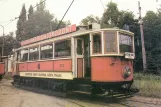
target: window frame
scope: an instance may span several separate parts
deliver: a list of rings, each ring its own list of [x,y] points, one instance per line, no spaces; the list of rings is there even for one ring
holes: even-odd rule
[[[28,53],[29,57],[28,55],[28,61],[36,61],[40,60],[40,45],[37,45],[35,46],[27,48],[29,49],[29,55]],[[30,60],[30,49],[35,48],[37,47],[38,49],[38,59],[34,60]]]
[[[47,42],[49,43],[40,44],[40,50],[39,48],[40,53],[40,57],[39,55],[40,59],[38,60],[42,60],[55,59],[53,57],[54,53],[53,55],[54,51],[55,53],[54,49],[53,42]],[[50,45],[51,43],[52,46],[52,57],[48,58],[41,58],[41,47],[46,45]]]
[[[18,61],[19,62],[25,62],[29,61],[29,48],[24,48],[20,50],[19,51],[17,55]],[[21,59],[21,51],[23,50],[28,50],[27,55],[27,60],[25,60],[25,61]],[[20,55],[20,59],[19,57]]]
[[[100,30],[99,32],[95,32],[91,33],[91,37],[92,45],[92,55],[97,55],[102,54],[102,48],[103,50],[102,43],[102,32]],[[94,34],[100,34],[100,48],[101,46],[100,52],[94,53],[94,44],[93,40]]]
[[[119,50],[118,52],[118,40],[117,31],[104,31],[103,33],[103,37],[104,45],[103,43],[104,47],[104,54],[118,54]],[[115,44],[116,42],[115,47],[116,51],[114,52],[107,52],[106,47],[106,36],[105,38],[106,34],[107,33],[114,33]]]
[[[131,51],[133,54],[134,50],[134,36],[131,35],[127,33],[122,32],[118,32],[119,44],[118,42],[119,52],[120,54],[124,54],[126,52],[121,52],[120,49],[120,34],[121,34],[131,37]]]
[[[53,47],[54,57],[53,55],[54,59],[65,59],[63,58],[67,59],[65,58],[71,58],[72,56],[72,39],[70,38],[66,38],[68,39],[63,39],[54,41],[54,49]],[[55,51],[56,47],[55,49],[56,45],[56,42],[62,41],[66,41],[64,40],[70,40],[70,56],[66,56],[60,57],[61,56],[57,57],[55,55],[56,52]]]
[[[77,56],[81,56],[84,55],[84,42],[83,44],[84,40],[81,38],[76,38],[76,43],[77,41],[76,46],[76,54]],[[81,46],[80,44],[81,48],[81,54],[78,53],[78,40],[81,40]]]

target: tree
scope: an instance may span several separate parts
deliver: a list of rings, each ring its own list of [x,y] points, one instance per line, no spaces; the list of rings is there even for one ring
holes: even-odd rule
[[[31,11],[32,14],[24,24],[25,24],[24,29],[24,36],[23,40],[24,40],[37,36],[41,35],[45,33],[47,33],[51,31],[55,30],[59,22],[59,20],[51,14],[50,13],[49,11],[45,9],[45,3],[41,0],[39,4],[41,5],[37,5],[37,10],[32,13]],[[63,27],[70,24],[70,21],[66,21],[68,22],[63,21],[60,26],[59,28]],[[32,11],[32,7],[30,6],[31,8],[29,10],[31,9]]]
[[[134,14],[132,12],[124,11],[120,11],[119,13],[118,26],[119,28],[123,28],[124,24],[125,25],[133,26],[135,22],[136,22],[134,18]]]
[[[120,13],[117,7],[117,4],[112,2],[110,2],[107,4],[107,8],[103,14],[102,19],[102,23],[101,24],[103,28],[106,27],[118,27],[120,15]]]
[[[156,71],[152,73],[160,73],[161,75],[161,58],[160,60],[161,54],[161,42],[160,44],[161,38],[161,21],[160,16],[161,16],[160,12],[158,13],[156,13],[152,11],[149,11],[145,14],[147,15],[143,18],[144,30],[144,35],[146,35],[145,38],[145,46],[147,53],[147,67],[149,72],[154,71]]]
[[[26,12],[25,3],[22,7],[22,10],[20,14],[19,18],[22,19],[23,22],[27,21],[26,20]]]
[[[22,8],[19,18],[18,22],[17,23],[16,37],[16,38],[18,41],[22,41],[24,37],[24,24],[26,20],[26,12],[25,5],[23,5]]]
[[[39,4],[37,4],[37,11],[44,11],[45,9],[45,2],[42,0],[40,0]]]
[[[91,15],[87,16],[86,18],[82,19],[80,24],[84,25],[88,25],[88,23],[92,23],[95,22],[100,24],[100,20],[99,17]]]
[[[50,32],[50,25],[53,18],[53,16],[47,11],[35,11],[32,16],[28,19],[29,20],[25,22],[25,28],[24,32],[26,36],[24,39],[24,40],[40,35],[45,33]]]
[[[12,52],[13,47],[14,48],[18,48],[20,44],[19,43],[16,39],[16,38],[13,37],[13,32],[8,33],[10,34],[4,36],[4,41],[5,39],[4,46],[4,55],[6,56],[11,54]],[[2,46],[2,45],[3,41],[2,43],[3,39],[3,36],[1,36],[0,39],[0,46]],[[1,54],[1,49],[0,52]]]
[[[29,12],[28,16],[28,20],[30,18],[33,13],[33,6],[31,4],[28,11]]]

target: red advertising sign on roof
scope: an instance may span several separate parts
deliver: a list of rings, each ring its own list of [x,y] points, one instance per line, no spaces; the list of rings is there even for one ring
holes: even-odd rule
[[[70,33],[76,31],[76,24],[72,25],[71,25],[61,29],[59,29],[55,31],[44,34],[30,39],[26,40],[21,42],[21,46],[22,46],[36,42],[51,38],[59,36],[65,34]]]

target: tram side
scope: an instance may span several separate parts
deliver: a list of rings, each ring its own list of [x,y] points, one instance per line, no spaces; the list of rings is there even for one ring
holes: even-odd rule
[[[128,85],[127,90],[133,82],[133,73],[134,45],[134,40],[133,33],[127,31],[116,29],[100,29],[98,30],[85,30],[80,32],[76,30],[76,32],[45,40],[40,40],[42,41],[34,43],[29,43],[16,50],[17,58],[16,70],[14,78],[14,84],[34,87],[38,87],[52,90],[57,91],[65,92],[71,90],[75,90],[79,89],[91,91],[98,93],[103,93],[108,90],[115,89],[117,90],[123,88],[124,85]]]

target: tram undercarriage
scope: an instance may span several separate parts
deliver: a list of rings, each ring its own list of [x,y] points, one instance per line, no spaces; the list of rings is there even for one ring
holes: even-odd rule
[[[120,94],[125,96],[128,95],[133,95],[133,94],[138,92],[140,90],[132,88],[131,89],[131,85],[133,82],[134,81],[122,82],[116,84],[114,83],[100,83],[90,82],[92,81],[85,79],[87,80],[61,80],[41,78],[32,78],[26,77],[14,76],[14,80],[12,83],[13,86],[20,87],[20,88],[24,86],[27,87],[34,89],[39,89],[48,90],[54,92],[58,92],[66,95],[69,92],[83,93],[87,94],[87,93],[93,96],[94,95],[103,95],[112,96],[116,96],[116,94]]]

